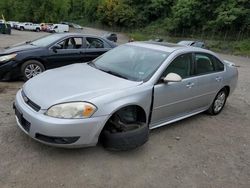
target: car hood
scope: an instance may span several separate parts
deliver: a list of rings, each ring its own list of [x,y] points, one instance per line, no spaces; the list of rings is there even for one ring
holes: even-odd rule
[[[0,51],[0,55],[2,55],[14,53],[22,51],[34,49],[39,48],[39,47],[33,45],[27,44],[23,45],[21,45],[10,47],[5,48],[5,49]]]
[[[137,82],[131,81],[114,76],[92,67],[87,64],[74,64],[71,65],[47,71],[33,78],[25,83],[23,90],[27,97],[32,101],[41,107],[41,109],[47,109],[53,105],[60,103],[76,101],[88,101],[99,96],[105,95],[114,92],[124,90],[131,87],[134,87],[141,84],[143,82]]]

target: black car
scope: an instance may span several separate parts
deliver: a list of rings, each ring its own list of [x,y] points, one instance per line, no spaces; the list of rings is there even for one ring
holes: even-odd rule
[[[77,34],[73,33],[63,33],[61,34],[52,34],[42,38],[32,41],[27,42],[23,44],[7,48],[3,51],[0,51],[0,80],[7,80],[21,78],[27,80],[48,69],[59,67],[75,63],[88,62],[92,60],[106,52],[116,46],[114,43],[106,39],[97,36]]]
[[[11,25],[10,24],[0,23],[0,34],[9,34],[10,36],[11,32]]]
[[[103,38],[105,38],[111,41],[116,42],[117,42],[118,36],[117,38],[117,34],[113,33],[108,33],[104,35]]]

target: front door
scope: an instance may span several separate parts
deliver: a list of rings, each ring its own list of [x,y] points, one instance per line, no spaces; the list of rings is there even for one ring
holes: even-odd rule
[[[151,127],[154,127],[160,124],[182,116],[186,114],[196,110],[197,106],[195,99],[197,96],[197,79],[193,75],[193,60],[191,52],[186,54],[183,54],[179,56],[172,61],[164,72],[162,76],[163,77],[170,73],[176,73],[182,77],[182,81],[178,82],[173,82],[165,83],[161,82],[157,83],[154,87],[154,101],[152,114],[151,121]]]
[[[48,57],[47,58],[47,65],[46,67],[50,68],[54,68],[63,66],[75,63],[79,63],[83,61],[85,59],[84,58],[83,37],[70,37],[61,41],[56,44],[59,47],[60,45],[60,48],[55,49],[57,50],[53,50],[53,47],[50,48]]]

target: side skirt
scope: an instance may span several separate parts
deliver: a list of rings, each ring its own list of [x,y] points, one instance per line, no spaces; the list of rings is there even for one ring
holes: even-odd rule
[[[192,116],[198,114],[207,110],[209,108],[204,108],[202,109],[188,114],[172,119],[168,120],[164,122],[162,122],[158,124],[151,125],[151,127],[149,124],[150,130],[163,126],[164,126],[168,124],[173,123],[178,121]]]

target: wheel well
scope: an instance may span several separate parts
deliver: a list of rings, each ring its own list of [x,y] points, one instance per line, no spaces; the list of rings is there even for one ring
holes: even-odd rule
[[[228,86],[226,86],[222,89],[225,89],[227,93],[227,97],[230,93],[230,87]]]
[[[141,122],[146,123],[147,120],[146,115],[146,114],[143,108],[137,105],[131,105],[123,107],[112,114],[112,115],[106,123],[104,127],[105,127],[109,124],[109,120],[110,120],[115,117],[114,116],[118,115],[124,123],[128,123]]]
[[[37,61],[43,65],[46,70],[45,64],[44,66],[44,61],[42,59],[36,58],[27,58],[29,59],[24,59],[21,64],[22,65],[28,61],[33,61],[31,60]]]

